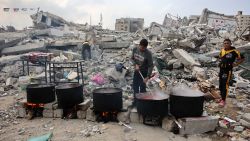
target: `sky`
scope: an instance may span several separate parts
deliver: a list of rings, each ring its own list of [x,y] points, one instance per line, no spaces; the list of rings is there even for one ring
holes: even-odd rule
[[[27,11],[13,12],[13,10],[9,12],[4,12],[2,8],[36,8],[40,7],[40,10],[52,13],[60,16],[65,19],[65,20],[83,24],[86,23],[90,23],[90,16],[91,18],[91,24],[98,24],[100,20],[100,16],[102,13],[103,21],[103,28],[114,29],[115,25],[115,19],[123,17],[144,18],[145,26],[149,26],[151,22],[156,22],[162,24],[165,16],[168,12],[173,15],[182,17],[192,15],[200,15],[205,7],[215,12],[222,13],[228,15],[235,15],[239,11],[243,11],[243,14],[250,15],[250,0],[122,0],[124,1],[118,0],[0,0],[0,26],[12,25],[18,29],[21,29],[25,27],[32,26],[32,21],[30,15],[35,13],[37,11]]]

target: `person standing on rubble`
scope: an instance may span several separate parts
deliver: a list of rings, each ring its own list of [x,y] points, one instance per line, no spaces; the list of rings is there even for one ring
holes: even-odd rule
[[[82,59],[85,60],[90,60],[91,58],[91,47],[87,41],[83,43],[82,48]]]
[[[153,67],[153,62],[152,53],[147,49],[148,43],[149,42],[145,39],[142,39],[139,44],[139,46],[134,48],[132,52],[132,60],[134,67],[133,85],[134,95],[134,100],[132,106],[135,106],[136,104],[136,94],[138,93],[142,93],[146,92],[146,84],[150,77],[152,73]],[[142,78],[143,75],[144,79]],[[141,75],[142,73],[142,76]]]
[[[219,66],[220,70],[219,75],[219,86],[221,98],[219,105],[222,107],[224,107],[226,103],[226,98],[228,94],[229,90],[229,82],[232,76],[232,71],[234,66],[235,67],[242,63],[244,60],[244,56],[238,51],[237,51],[235,47],[231,46],[232,44],[230,39],[225,39],[223,43],[223,47],[220,52],[219,57],[220,61]]]

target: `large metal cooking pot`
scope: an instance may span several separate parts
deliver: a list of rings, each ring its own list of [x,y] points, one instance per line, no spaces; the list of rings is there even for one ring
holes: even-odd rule
[[[167,115],[168,113],[168,100],[169,96],[159,91],[154,91],[150,92],[142,93],[136,95],[137,101],[137,109],[138,113],[144,116],[158,116],[163,117]]]
[[[182,85],[183,86],[180,86],[173,88],[173,91],[170,96],[170,113],[177,118],[188,117],[197,117],[201,116],[203,112],[204,94],[201,92],[197,90],[194,90]]]
[[[122,99],[122,89],[116,88],[98,88],[93,91],[93,102],[94,110],[99,112],[103,112],[103,111],[107,112],[112,111],[118,111],[122,110],[123,106]]]
[[[64,109],[71,108],[77,104],[78,104],[82,103],[84,99],[83,94],[83,86],[81,84],[77,84],[67,83],[66,84],[62,84],[57,86],[56,88],[56,92],[58,104],[58,108],[60,108]]]
[[[30,84],[26,87],[27,97],[27,102],[32,103],[37,103],[35,104],[44,103],[49,103],[55,101],[55,85],[53,84]]]

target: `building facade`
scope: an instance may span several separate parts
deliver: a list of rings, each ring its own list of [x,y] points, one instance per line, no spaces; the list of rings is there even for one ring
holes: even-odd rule
[[[243,15],[243,12],[242,11],[238,11],[238,14],[236,15],[237,25],[238,23],[238,28],[237,29],[242,32],[247,28],[250,27],[250,15]]]
[[[143,29],[144,23],[144,19],[142,18],[122,18],[120,19],[116,19],[115,28],[116,31],[120,31],[135,32],[139,29]]]

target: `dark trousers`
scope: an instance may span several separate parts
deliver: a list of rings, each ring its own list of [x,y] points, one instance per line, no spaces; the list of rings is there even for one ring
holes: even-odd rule
[[[91,59],[91,49],[86,47],[87,48],[83,48],[82,51],[82,59],[85,60]]]
[[[227,96],[229,92],[229,83],[231,79],[232,75],[232,70],[222,70],[221,68],[219,75],[219,85],[220,93],[222,100],[223,100],[225,101]]]
[[[146,92],[146,85],[143,81],[143,79],[139,73],[140,72],[136,71],[134,72],[133,83],[134,96],[134,100],[133,104],[136,104],[136,94],[138,93],[142,93]],[[142,74],[144,78],[147,76],[147,71],[141,71]]]

